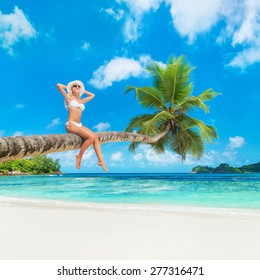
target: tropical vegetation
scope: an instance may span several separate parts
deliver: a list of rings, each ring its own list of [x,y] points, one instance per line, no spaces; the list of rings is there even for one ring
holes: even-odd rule
[[[142,106],[154,112],[148,114],[144,114],[133,118],[125,130],[132,133],[136,128],[138,133],[150,135],[155,135],[164,131],[167,126],[170,128],[165,136],[161,138],[155,143],[150,144],[157,153],[163,153],[167,149],[180,155],[184,161],[188,154],[194,157],[199,158],[203,155],[205,147],[204,143],[207,141],[212,142],[214,138],[218,137],[215,127],[206,124],[202,121],[191,116],[190,114],[194,109],[201,108],[205,113],[209,113],[209,108],[205,103],[219,94],[212,89],[208,89],[197,96],[192,95],[193,88],[191,78],[191,73],[193,69],[183,56],[178,57],[171,57],[166,67],[156,62],[151,63],[147,69],[152,76],[153,84],[152,86],[137,87],[132,85],[126,88],[125,93],[134,90],[136,98]],[[129,148],[133,152],[139,143],[133,141]]]
[[[60,167],[59,160],[54,160],[50,158],[45,155],[40,155],[42,156],[38,156],[27,159],[21,159],[0,163],[0,173],[5,174],[9,174],[13,172],[13,171],[17,171],[21,173],[34,174],[51,174],[60,173]]]
[[[206,166],[197,166],[192,169],[192,172],[197,173],[249,173],[260,172],[260,162],[257,163],[248,165],[244,165],[240,167],[233,167],[226,163],[223,163],[219,165],[219,166],[215,168]]]

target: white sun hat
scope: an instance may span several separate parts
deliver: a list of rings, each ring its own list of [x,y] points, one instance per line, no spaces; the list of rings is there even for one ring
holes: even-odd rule
[[[79,80],[75,80],[70,82],[67,84],[67,90],[69,95],[72,95],[72,86],[75,84],[80,85],[80,97],[85,91],[84,84]]]

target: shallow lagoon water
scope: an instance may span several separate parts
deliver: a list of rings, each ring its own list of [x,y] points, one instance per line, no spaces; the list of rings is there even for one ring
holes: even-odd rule
[[[71,202],[119,203],[124,204],[147,204],[206,207],[227,208],[237,208],[260,209],[260,174],[186,174],[182,173],[176,174],[155,173],[151,174],[146,173],[140,174],[96,174],[79,173],[75,174],[51,175],[20,176],[0,177],[0,198],[39,199],[53,200]]]

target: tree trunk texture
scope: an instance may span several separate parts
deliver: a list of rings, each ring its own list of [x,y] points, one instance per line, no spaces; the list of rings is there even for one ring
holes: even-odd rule
[[[18,136],[6,137],[0,138],[0,162],[4,162],[31,156],[35,156],[53,153],[79,149],[84,141],[87,140],[77,135],[69,133],[70,134],[53,134],[45,135],[23,136]],[[167,125],[166,129],[162,132],[154,136],[151,136],[133,133],[123,132],[100,132],[96,133],[99,137],[101,143],[114,142],[125,142],[130,141],[148,143],[154,143],[167,134],[170,126]]]

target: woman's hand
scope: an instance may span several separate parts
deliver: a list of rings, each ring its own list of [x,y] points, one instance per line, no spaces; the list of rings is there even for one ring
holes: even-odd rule
[[[87,91],[84,91],[85,94],[89,96],[80,100],[82,104],[88,102],[94,98],[96,96],[94,94]]]
[[[95,95],[94,94],[89,92],[85,90],[84,93],[89,96],[92,96],[92,99]]]
[[[57,83],[57,87],[60,92],[68,103],[70,100],[70,98],[66,91],[63,89],[67,89],[67,86],[63,85],[64,84]]]
[[[67,89],[67,86],[63,85],[64,84],[57,83],[57,86],[58,88]]]

